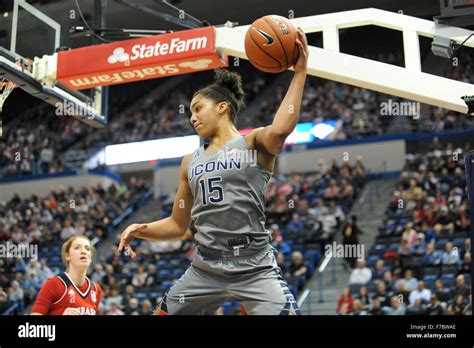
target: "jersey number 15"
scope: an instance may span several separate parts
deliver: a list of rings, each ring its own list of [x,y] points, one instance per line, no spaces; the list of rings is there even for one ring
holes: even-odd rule
[[[202,196],[202,205],[206,205],[210,203],[221,203],[224,199],[224,192],[222,187],[218,183],[222,181],[222,177],[219,176],[215,177],[211,177],[204,179],[199,180],[200,188],[202,192],[201,198]]]

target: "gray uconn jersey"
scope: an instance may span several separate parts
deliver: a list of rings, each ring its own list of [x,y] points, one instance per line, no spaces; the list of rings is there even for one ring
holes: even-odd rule
[[[268,182],[272,176],[272,172],[258,165],[255,151],[249,151],[245,138],[241,136],[236,136],[224,145],[223,149],[212,153],[206,153],[203,145],[192,154],[187,167],[188,182],[193,196],[193,205],[191,211],[191,216],[197,231],[194,237],[198,244],[208,248],[229,251],[233,250],[232,245],[235,240],[248,237],[251,242],[250,249],[260,249],[269,243],[270,232],[265,229],[265,194]]]

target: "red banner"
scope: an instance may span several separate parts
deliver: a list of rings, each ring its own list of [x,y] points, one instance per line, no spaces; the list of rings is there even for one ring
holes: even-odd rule
[[[58,53],[57,80],[72,89],[78,90],[142,80],[164,77],[207,70],[228,66],[228,57],[221,57],[215,48],[215,26],[202,28],[182,31],[150,37],[121,41],[108,44],[89,46]]]

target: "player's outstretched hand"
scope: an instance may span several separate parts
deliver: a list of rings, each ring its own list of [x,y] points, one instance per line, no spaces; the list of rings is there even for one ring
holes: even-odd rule
[[[307,38],[304,32],[301,27],[297,27],[297,38],[296,42],[298,47],[299,53],[298,59],[294,66],[294,71],[297,72],[306,72],[307,70],[307,65],[309,53]]]
[[[130,242],[139,235],[140,232],[147,228],[147,224],[133,224],[129,226],[122,232],[122,233],[120,237],[120,242],[116,252],[119,256],[122,251],[125,248],[128,253],[132,258],[132,259],[136,257],[136,256],[135,252],[131,249]]]
[[[67,308],[66,308],[62,315],[81,315],[80,312],[81,311],[77,308],[69,307]]]

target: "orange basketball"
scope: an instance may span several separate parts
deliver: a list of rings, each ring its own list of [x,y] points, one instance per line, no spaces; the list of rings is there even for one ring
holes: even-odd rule
[[[296,43],[297,35],[295,27],[287,18],[276,15],[268,15],[254,21],[248,30],[245,37],[245,48],[246,54],[249,60],[254,66],[260,70],[271,73],[278,73],[286,70],[295,64],[298,58],[298,48]]]

